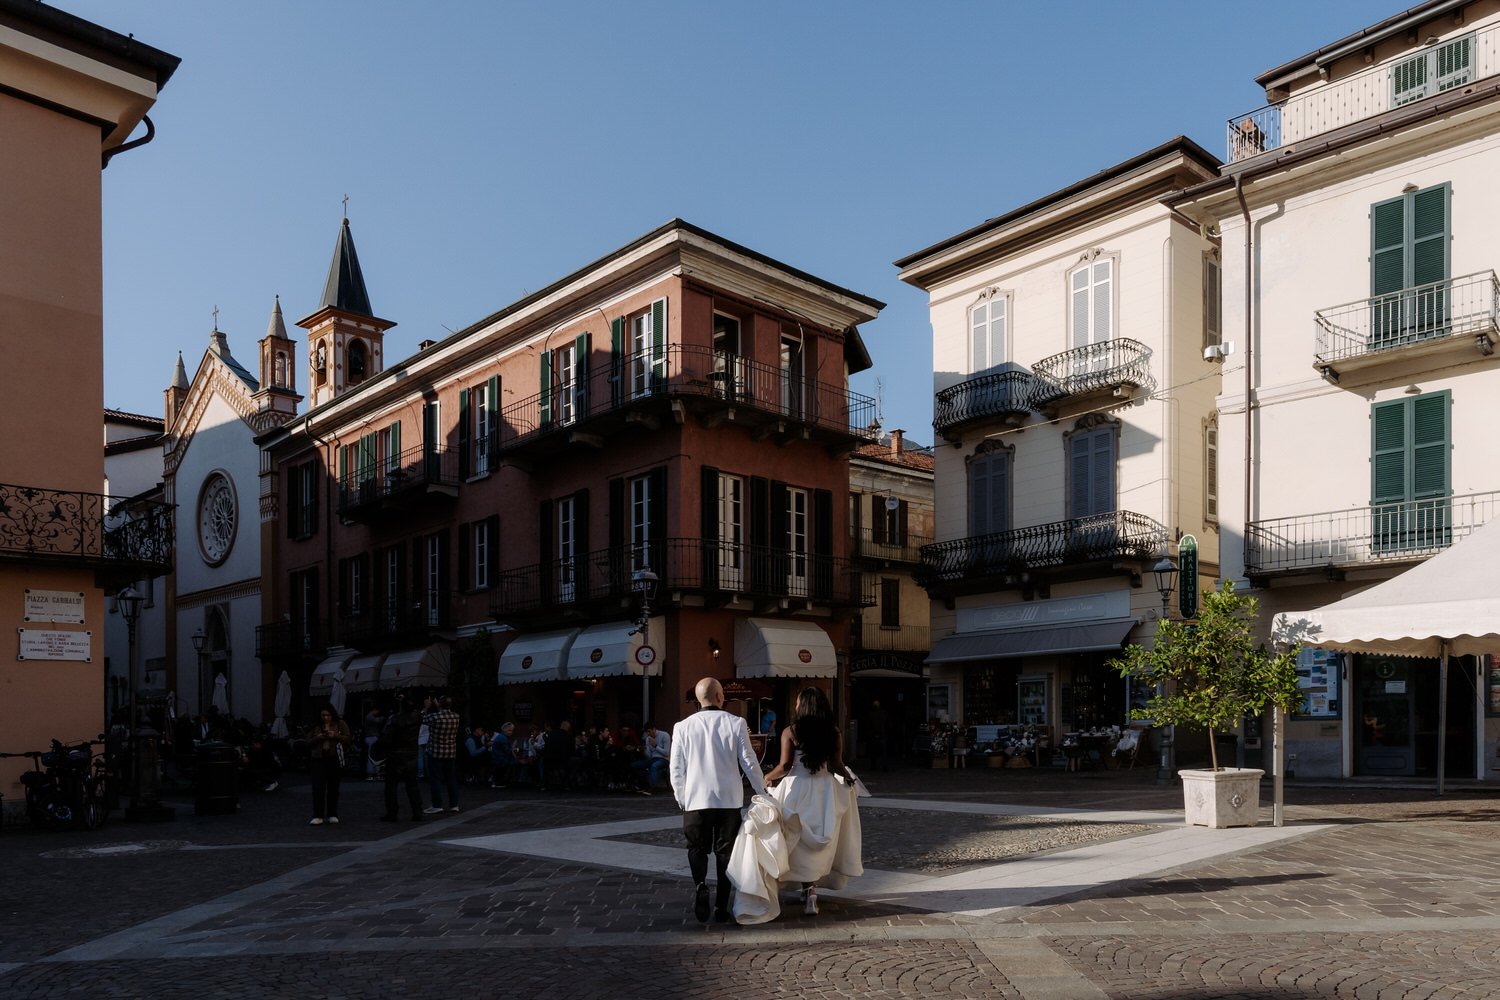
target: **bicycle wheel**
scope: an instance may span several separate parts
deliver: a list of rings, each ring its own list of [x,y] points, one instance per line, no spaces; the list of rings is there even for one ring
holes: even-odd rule
[[[103,826],[107,818],[108,812],[97,779],[91,778],[85,781],[83,788],[83,800],[81,812],[83,825],[85,829],[93,830]]]

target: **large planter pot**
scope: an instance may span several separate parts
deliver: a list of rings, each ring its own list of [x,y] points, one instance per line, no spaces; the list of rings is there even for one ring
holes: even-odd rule
[[[1241,768],[1182,770],[1178,772],[1183,783],[1186,824],[1220,828],[1257,825],[1260,781],[1265,772],[1261,769]]]

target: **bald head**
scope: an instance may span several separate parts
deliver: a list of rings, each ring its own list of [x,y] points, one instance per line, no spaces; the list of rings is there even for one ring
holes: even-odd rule
[[[699,680],[695,687],[695,696],[701,707],[722,707],[724,700],[724,692],[722,686],[718,680],[711,677],[706,677]]]

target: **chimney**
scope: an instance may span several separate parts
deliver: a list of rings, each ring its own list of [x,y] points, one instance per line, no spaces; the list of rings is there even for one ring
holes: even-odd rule
[[[902,447],[904,430],[900,429],[893,429],[889,432],[890,446],[890,453],[892,458],[899,459],[902,451]]]
[[[428,349],[435,345],[435,341],[431,339],[425,339],[418,344],[418,352],[429,350]]]

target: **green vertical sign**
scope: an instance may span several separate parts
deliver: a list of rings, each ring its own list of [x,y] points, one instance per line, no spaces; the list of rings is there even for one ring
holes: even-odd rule
[[[1179,543],[1180,570],[1179,575],[1179,607],[1183,619],[1192,619],[1197,617],[1199,597],[1198,572],[1198,545],[1195,537],[1189,534],[1183,536]]]

